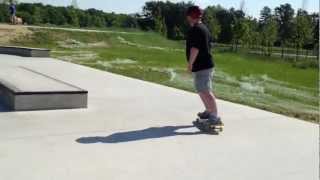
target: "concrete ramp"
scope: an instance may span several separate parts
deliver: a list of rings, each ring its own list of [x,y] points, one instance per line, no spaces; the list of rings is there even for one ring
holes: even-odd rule
[[[7,67],[1,68],[0,75],[0,96],[5,105],[11,110],[17,111],[30,110],[60,109],[79,108],[83,108],[87,107],[87,94],[88,92],[75,86],[54,78],[27,68],[20,66],[22,67]]]
[[[17,56],[30,57],[49,57],[50,50],[46,49],[34,48],[23,47],[11,46],[0,46],[0,54],[17,55]]]

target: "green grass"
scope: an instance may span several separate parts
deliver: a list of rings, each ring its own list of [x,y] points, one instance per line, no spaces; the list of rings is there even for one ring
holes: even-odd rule
[[[222,70],[235,76],[239,78],[243,76],[256,75],[263,75],[265,74],[272,78],[280,81],[287,82],[294,85],[313,88],[316,89],[318,85],[318,69],[302,69],[296,68],[290,63],[284,62],[275,58],[263,57],[263,56],[239,54],[225,53],[220,54],[216,54],[216,60],[218,65]]]
[[[186,64],[184,48],[184,42],[168,40],[157,34],[152,32],[138,32],[124,34],[115,32],[111,33],[77,32],[58,30],[33,29],[35,35],[17,39],[11,44],[18,45],[49,48],[53,50],[53,57],[103,70],[128,76],[165,85],[190,91],[193,91],[191,75],[186,72]],[[306,67],[307,68],[298,68],[293,63],[287,62],[277,58],[273,58],[256,55],[250,55],[242,53],[220,52],[218,51],[214,53],[214,58],[217,65],[215,76],[215,85],[214,90],[218,97],[227,100],[299,118],[310,121],[315,121],[319,120],[318,104],[318,69]],[[99,43],[102,45],[96,46],[91,43]],[[71,45],[68,40],[72,40]]]

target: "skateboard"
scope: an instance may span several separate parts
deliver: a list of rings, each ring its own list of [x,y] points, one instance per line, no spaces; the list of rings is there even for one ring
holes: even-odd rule
[[[210,134],[218,134],[222,132],[223,132],[224,127],[223,123],[222,125],[212,125],[204,120],[198,118],[196,121],[193,121],[193,125],[196,127],[202,132]],[[201,122],[202,121],[204,122]]]

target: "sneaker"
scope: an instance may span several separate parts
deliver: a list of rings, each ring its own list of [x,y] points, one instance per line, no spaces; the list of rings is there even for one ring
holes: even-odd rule
[[[224,126],[223,122],[222,122],[220,117],[218,117],[211,115],[207,122],[211,125],[216,126]]]
[[[201,119],[209,119],[210,115],[210,113],[206,111],[202,112],[200,112],[198,113],[198,117]]]

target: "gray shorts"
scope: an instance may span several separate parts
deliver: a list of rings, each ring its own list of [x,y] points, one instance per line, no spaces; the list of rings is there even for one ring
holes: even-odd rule
[[[212,91],[213,81],[213,68],[208,69],[204,70],[203,70],[196,72],[191,73],[193,74],[194,82],[194,86],[197,92]]]

